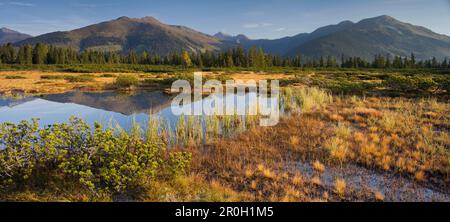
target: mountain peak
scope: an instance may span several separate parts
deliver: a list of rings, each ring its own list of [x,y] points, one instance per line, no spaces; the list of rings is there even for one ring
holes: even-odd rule
[[[16,31],[12,30],[5,27],[1,27],[3,28],[0,28],[0,31],[4,33],[19,33]]]
[[[375,19],[386,20],[397,20],[393,17],[388,15],[382,15],[374,18],[377,18]]]
[[[232,38],[232,36],[228,34],[221,32],[219,32],[217,33],[213,36],[221,40],[226,40]]]
[[[183,50],[191,52],[210,50],[218,50],[219,40],[210,36],[182,26],[171,25],[162,23],[153,17],[133,18],[123,16],[114,20],[106,21],[69,31],[65,32],[57,32],[49,33],[22,41],[16,43],[17,46],[28,44],[44,43],[58,46],[69,47],[79,50],[95,50],[126,52],[133,50],[137,52],[150,51],[157,54],[164,55]]]
[[[381,16],[365,19],[360,21],[359,23],[381,23],[396,24],[401,23],[401,22],[393,17],[392,17],[388,15],[381,15]]]
[[[231,35],[221,32],[219,32],[214,35],[215,36],[231,36]]]
[[[29,35],[25,34],[3,27],[4,28],[0,28],[0,45],[3,44],[10,43],[14,43],[32,37]]]
[[[250,40],[246,35],[240,34],[236,36],[234,36],[221,32],[219,32],[214,35],[215,39],[216,38],[223,41],[230,41],[240,43],[242,41],[246,41]]]
[[[161,23],[160,21],[155,18],[151,16],[146,16],[144,17],[136,20],[150,23]]]
[[[116,19],[118,20],[129,20],[130,18],[126,16],[122,16],[118,18]]]
[[[146,16],[141,18],[132,18],[125,16],[123,16],[118,18],[117,17],[116,21],[129,22],[136,22],[145,23],[156,24],[160,24],[161,22],[155,18],[150,16]]]
[[[354,23],[353,22],[349,20],[344,20],[346,21],[343,21],[337,24],[340,26],[347,25],[353,25]]]

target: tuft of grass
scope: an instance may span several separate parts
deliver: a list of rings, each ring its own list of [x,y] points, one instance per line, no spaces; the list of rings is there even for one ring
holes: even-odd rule
[[[186,201],[203,202],[230,202],[237,201],[242,198],[238,193],[224,186],[219,182],[215,180],[208,182],[202,176],[193,174],[195,175],[180,176],[171,181],[161,181],[161,180],[152,182],[147,192],[145,201],[156,202],[182,202]]]
[[[303,179],[301,175],[298,174],[296,175],[292,178],[292,183],[297,186],[299,186],[303,184]]]
[[[290,139],[289,144],[290,142],[290,145],[294,148],[300,144],[300,138],[297,136],[291,136]]]
[[[249,168],[247,169],[246,169],[244,173],[245,177],[249,178],[253,176],[254,174],[254,172]]]
[[[250,187],[251,189],[256,190],[258,186],[258,185],[257,181],[253,180],[252,182],[251,180]]]
[[[374,193],[375,199],[376,201],[383,202],[385,198],[385,197],[381,192],[377,191]]]
[[[339,138],[335,137],[336,138],[333,138],[328,142],[326,146],[330,153],[331,157],[342,163],[343,162],[345,161],[348,154],[348,148],[346,148],[350,145],[343,140]]]
[[[419,171],[417,172],[416,172],[414,177],[417,181],[422,182],[426,179],[425,177],[425,173],[423,171]]]
[[[337,179],[334,184],[335,190],[338,195],[343,196],[345,194],[346,188],[346,183],[344,179]]]
[[[322,185],[322,182],[320,178],[318,177],[313,177],[310,181],[313,185],[320,186]]]
[[[320,161],[316,160],[313,164],[313,167],[316,172],[320,174],[323,174],[325,171],[325,167]]]
[[[301,110],[305,112],[309,112],[313,110],[318,108],[322,108],[333,101],[331,94],[325,91],[315,87],[309,87],[307,88],[302,88],[297,92],[297,96],[296,96],[299,101],[301,106]]]

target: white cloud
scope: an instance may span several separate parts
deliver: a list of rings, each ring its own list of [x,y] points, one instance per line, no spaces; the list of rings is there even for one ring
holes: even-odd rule
[[[263,23],[248,23],[243,25],[243,27],[249,29],[260,28],[273,26],[275,24],[265,22]]]
[[[8,2],[7,4],[15,6],[28,7],[36,6],[34,4],[30,3],[23,2],[11,1],[12,2]]]

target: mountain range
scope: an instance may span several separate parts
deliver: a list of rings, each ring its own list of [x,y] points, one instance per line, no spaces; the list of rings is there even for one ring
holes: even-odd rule
[[[32,36],[15,31],[10,29],[4,28],[0,28],[0,45],[8,43],[13,43],[27,39],[32,37]]]
[[[126,52],[132,50],[139,52],[148,51],[159,54],[167,54],[171,52],[185,50],[194,52],[200,50],[215,50],[219,49],[220,41],[215,38],[183,26],[166,25],[151,17],[145,17],[140,19],[123,17],[117,19],[93,25],[67,32],[57,32],[46,34],[18,42],[18,45],[28,44],[45,43],[61,46],[70,47],[81,50],[88,50],[119,51]]]
[[[213,36],[199,32],[184,26],[168,25],[161,22],[152,17],[136,18],[121,17],[117,19],[66,32],[56,32],[16,41],[17,46],[28,44],[44,43],[67,47],[71,47],[81,50],[91,49],[97,50],[126,52],[132,50],[139,52],[145,51],[166,55],[172,52],[184,50],[194,52],[209,50],[214,51],[222,50],[232,47],[241,46],[247,49],[254,46],[262,48],[269,53],[284,56],[294,56],[300,54],[307,57],[316,58],[320,56],[356,56],[371,60],[377,54],[407,56],[414,52],[417,59],[427,59],[434,57],[441,59],[450,57],[450,37],[435,33],[428,29],[399,21],[392,17],[384,15],[378,17],[365,19],[356,23],[350,21],[346,21],[333,25],[322,27],[310,33],[302,33],[294,36],[271,40],[265,39],[251,39],[242,34],[235,36],[219,33]]]
[[[405,23],[397,20],[392,17],[385,15],[373,18],[365,19],[357,23],[349,21],[345,21],[335,25],[331,25],[320,28],[311,33],[303,33],[290,37],[272,40],[252,40],[241,35],[236,37],[224,35],[223,33],[216,34],[216,37],[221,39],[226,42],[232,42],[243,45],[246,49],[254,46],[261,47],[267,52],[284,56],[294,56],[300,54],[310,57],[316,57],[329,55],[339,57],[342,55],[351,56],[356,56],[368,59],[373,59],[374,55],[378,54],[394,56],[407,56],[414,52],[416,58],[423,59],[428,59],[432,57],[442,59],[450,56],[450,37],[445,35],[437,34],[426,28]]]

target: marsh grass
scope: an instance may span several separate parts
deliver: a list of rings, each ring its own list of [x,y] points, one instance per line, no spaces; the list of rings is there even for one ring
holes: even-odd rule
[[[287,88],[283,90],[283,99],[282,99],[285,111],[289,112],[293,111],[294,112],[298,111],[305,112],[310,112],[314,110],[324,108],[328,104],[333,102],[333,98],[330,93],[315,87],[303,87],[301,88]]]

